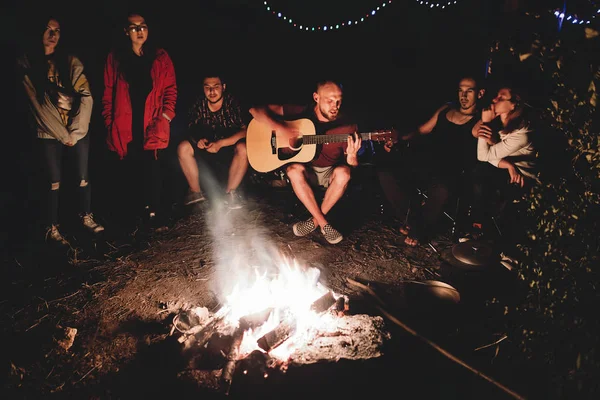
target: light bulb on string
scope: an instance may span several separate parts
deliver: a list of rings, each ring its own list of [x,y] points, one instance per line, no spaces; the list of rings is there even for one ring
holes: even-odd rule
[[[380,5],[374,8],[359,19],[350,19],[347,21],[342,21],[331,24],[324,24],[319,26],[315,26],[305,23],[300,24],[298,23],[293,23],[292,19],[278,11],[274,10],[272,6],[266,1],[263,2],[265,9],[274,15],[288,22],[292,26],[301,30],[310,31],[316,31],[320,30],[325,31],[337,30],[346,27],[355,26],[363,22],[371,16],[375,16],[377,12],[382,10],[382,8],[392,4],[392,0],[382,1]]]
[[[575,25],[590,24],[592,20],[594,20],[600,11],[600,7],[593,16],[589,19],[581,18],[575,14],[567,14],[558,10],[553,11],[553,15],[560,21],[567,21]]]
[[[450,6],[456,4],[458,0],[448,1],[443,1],[439,2],[426,0],[415,0],[421,5],[423,5],[428,7],[431,9],[435,7],[439,8],[444,9],[448,6]]]

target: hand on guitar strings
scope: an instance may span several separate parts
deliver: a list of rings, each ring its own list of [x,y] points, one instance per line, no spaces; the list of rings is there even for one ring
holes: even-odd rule
[[[297,129],[287,124],[282,124],[282,128],[278,131],[281,136],[282,134],[285,139],[290,140],[295,139],[301,136],[300,131]]]
[[[384,146],[384,150],[389,153],[394,145],[398,141],[397,136],[398,138],[397,132],[395,128],[392,128],[392,134],[390,138],[385,142]]]
[[[361,147],[362,143],[362,139],[361,138],[358,134],[357,132],[354,133],[349,135],[347,141],[348,142],[347,151],[346,151],[349,156],[356,156]]]

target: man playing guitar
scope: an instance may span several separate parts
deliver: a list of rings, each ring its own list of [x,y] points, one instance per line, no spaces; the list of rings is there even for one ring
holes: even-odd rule
[[[298,236],[306,236],[320,227],[321,232],[330,244],[336,244],[343,240],[343,236],[327,220],[326,215],[343,195],[351,178],[351,170],[358,165],[357,153],[361,147],[361,138],[357,133],[357,126],[340,113],[342,101],[342,86],[336,82],[331,80],[319,81],[313,96],[314,104],[306,107],[287,105],[273,105],[252,108],[250,112],[255,120],[267,125],[274,131],[292,141],[301,134],[286,121],[309,119],[314,125],[317,135],[328,134],[348,134],[346,142],[328,143],[320,144],[314,160],[305,163],[291,162],[284,167],[295,194],[312,216],[308,220],[299,222],[293,225],[293,233]],[[320,207],[309,182],[315,182],[327,189]]]

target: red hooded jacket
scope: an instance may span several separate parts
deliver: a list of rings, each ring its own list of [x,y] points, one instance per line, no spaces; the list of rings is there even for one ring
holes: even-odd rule
[[[151,75],[153,86],[146,100],[144,115],[144,150],[156,150],[165,148],[169,145],[170,131],[169,120],[174,119],[177,94],[177,87],[174,67],[170,58],[165,50],[159,49],[151,68]],[[127,144],[132,141],[132,108],[129,93],[129,84],[119,72],[118,63],[112,51],[107,58],[104,71],[104,92],[102,101],[103,107],[102,113],[106,127],[108,131],[107,140],[108,148],[117,153],[122,160],[127,153]],[[163,114],[167,115],[168,121]]]

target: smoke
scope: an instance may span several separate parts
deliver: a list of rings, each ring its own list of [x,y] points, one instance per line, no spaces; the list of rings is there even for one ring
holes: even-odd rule
[[[231,210],[225,203],[226,197],[223,189],[214,175],[205,173],[202,189],[211,201],[210,208],[205,210],[206,229],[210,231],[213,256],[216,271],[210,284],[212,290],[217,296],[220,302],[224,302],[226,296],[232,292],[236,285],[251,285],[256,279],[258,275],[276,275],[280,267],[285,261],[284,257],[269,237],[269,233],[262,224],[261,217],[265,217],[260,210],[253,208],[251,202],[247,202],[241,209]]]

